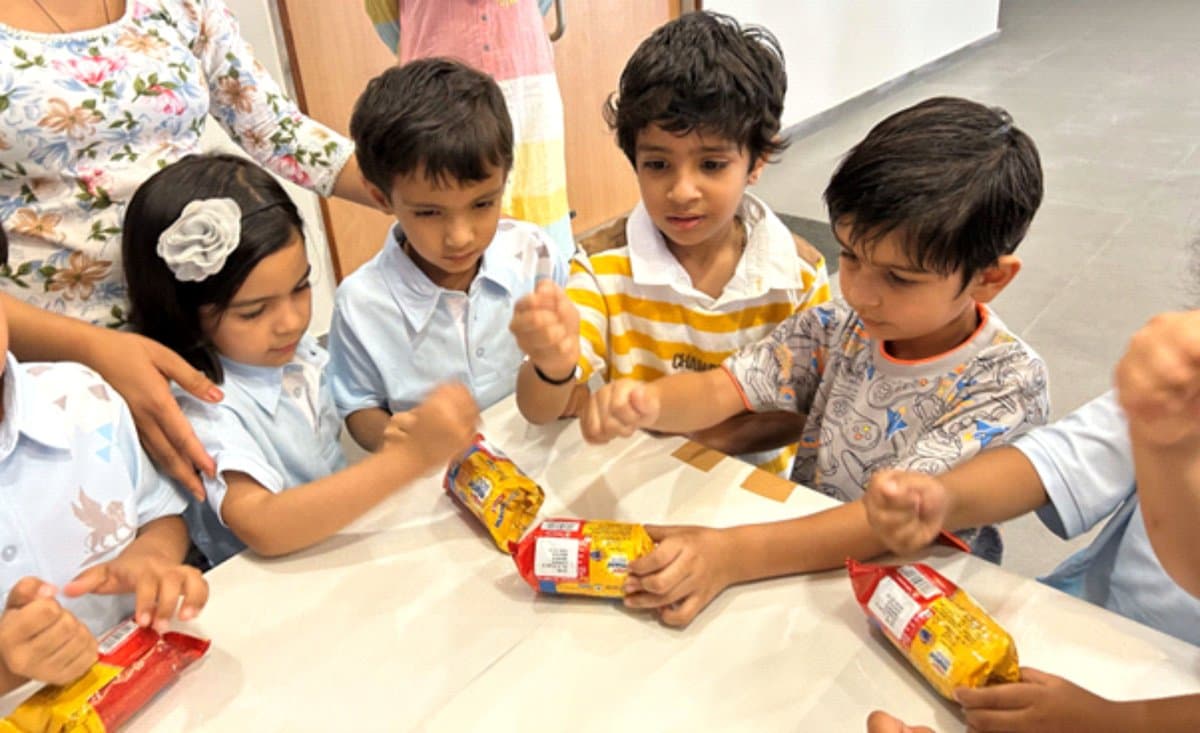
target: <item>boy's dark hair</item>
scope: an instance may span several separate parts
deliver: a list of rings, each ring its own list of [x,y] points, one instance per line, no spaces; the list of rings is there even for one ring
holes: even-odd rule
[[[902,232],[906,254],[917,267],[946,275],[962,269],[964,287],[975,273],[993,264],[1000,256],[1013,253],[1023,238],[1043,196],[1043,176],[1038,152],[1032,138],[1014,126],[1007,111],[959,98],[937,96],[895,113],[875,126],[842,160],[823,194],[832,224],[850,223],[850,240],[870,246],[892,231]]]
[[[5,267],[8,265],[9,251],[9,242],[5,231],[1,225],[0,227],[0,267]]]
[[[370,81],[356,102],[349,127],[356,146],[358,164],[365,178],[389,197],[396,177],[410,174],[423,165],[426,179],[436,187],[455,182],[476,182],[486,180],[495,167],[507,172],[513,165],[513,127],[501,90],[490,76],[449,58],[426,58],[388,69]]]
[[[765,28],[741,25],[731,16],[705,11],[687,13],[659,28],[639,45],[621,73],[618,93],[609,96],[603,113],[610,128],[616,132],[618,144],[632,164],[636,165],[637,134],[653,123],[678,136],[697,131],[733,141],[748,151],[752,167],[765,155],[768,159],[786,147],[779,134],[787,83],[782,49],[776,38]]]
[[[280,250],[303,233],[303,224],[297,208],[278,182],[256,164],[238,156],[218,154],[214,155],[189,155],[155,173],[138,188],[126,209],[122,240],[122,255],[130,305],[130,322],[138,332],[167,346],[217,383],[223,382],[223,371],[216,351],[202,330],[200,308],[211,305],[221,314],[254,268],[267,256]],[[185,206],[195,200],[225,198],[233,199],[242,211],[240,241],[219,272],[197,282],[179,281],[156,251],[160,235],[177,220]]]

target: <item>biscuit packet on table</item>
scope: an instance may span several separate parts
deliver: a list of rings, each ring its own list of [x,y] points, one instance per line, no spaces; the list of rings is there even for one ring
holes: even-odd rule
[[[630,563],[647,554],[654,548],[654,543],[642,525],[607,521],[589,521],[573,519],[547,519],[511,549],[519,573],[532,588],[543,593],[572,594],[611,598],[624,597],[623,588]]]
[[[444,478],[444,489],[484,524],[494,542],[501,551],[508,552],[510,543],[518,541],[535,519],[546,497],[541,487],[517,467],[514,462],[478,433],[471,448],[461,457],[450,464]]]
[[[856,598],[868,617],[877,624],[888,638],[943,696],[953,700],[953,690],[962,686],[974,688],[996,683],[1018,681],[1020,676],[1016,646],[1010,635],[963,590],[927,565],[880,566],[847,560],[847,567]]]
[[[99,659],[82,678],[67,686],[48,686],[33,694],[0,723],[0,733],[109,733],[116,730],[179,676],[182,670],[201,657],[211,645],[209,641],[181,633],[169,632],[162,634],[128,620],[106,633],[99,641]]]

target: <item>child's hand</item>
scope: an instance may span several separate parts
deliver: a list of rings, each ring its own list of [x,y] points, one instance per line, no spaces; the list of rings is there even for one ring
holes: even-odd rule
[[[630,563],[628,577],[624,586],[625,597],[624,602],[628,608],[657,608],[661,621],[669,626],[684,627],[734,580],[729,563],[735,554],[728,549],[727,534],[720,530],[701,527],[665,527],[647,526],[646,530],[658,545],[651,553]]]
[[[632,380],[619,380],[604,386],[592,395],[588,407],[580,417],[580,427],[586,441],[596,444],[606,443],[616,437],[629,437],[639,428],[650,427],[657,421],[660,410],[660,402],[654,386]]]
[[[1162,314],[1155,317],[1132,337],[1126,352],[1116,367],[1115,378],[1120,402],[1138,436],[1154,444],[1166,446],[1200,434],[1200,310],[1187,312]]]
[[[56,588],[36,578],[27,577],[20,580],[9,593],[5,609],[0,617],[0,656],[11,675],[58,685],[70,684],[84,674],[97,659],[97,642],[86,626],[54,600]]]
[[[407,449],[428,468],[444,465],[467,450],[472,444],[479,420],[478,408],[467,387],[457,382],[439,385],[420,405],[411,410],[393,415],[384,431],[381,453],[391,450]]]
[[[964,710],[969,730],[980,733],[1003,731],[1007,733],[1086,733],[1108,729],[1117,716],[1114,703],[1098,696],[1062,678],[1030,668],[1022,668],[1020,682],[995,685],[977,689],[960,688],[954,693]]]
[[[580,318],[578,310],[561,288],[550,279],[545,279],[538,282],[535,290],[518,301],[509,327],[522,351],[529,356],[532,363],[546,375],[554,379],[566,377],[574,371],[580,359]]]
[[[882,711],[873,711],[867,719],[867,733],[934,733],[933,729],[923,726],[910,727],[898,719]]]
[[[947,492],[940,480],[927,474],[892,470],[876,473],[869,482],[863,498],[868,521],[875,534],[892,552],[903,555],[917,551],[927,546],[937,538],[944,526],[948,510]]]
[[[208,583],[198,569],[165,558],[152,552],[126,551],[114,560],[91,567],[76,576],[63,590],[65,596],[76,597],[91,593],[105,595],[135,593],[134,619],[141,627],[152,627],[160,633],[166,630],[178,607],[178,618],[183,621],[193,619],[208,601]]]

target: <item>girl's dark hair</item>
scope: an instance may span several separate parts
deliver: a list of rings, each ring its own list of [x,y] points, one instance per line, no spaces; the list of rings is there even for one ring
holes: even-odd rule
[[[1032,138],[1015,126],[1006,111],[961,98],[935,97],[895,113],[876,125],[842,160],[823,194],[832,224],[849,223],[851,241],[870,246],[892,231],[901,232],[908,258],[920,268],[946,275],[962,270],[964,286],[975,273],[993,264],[1002,255],[1011,254],[1023,239],[1043,197],[1043,176],[1038,152]]]
[[[458,182],[474,183],[488,179],[492,169],[511,170],[514,156],[513,126],[501,89],[491,76],[452,59],[432,57],[389,68],[371,80],[355,104],[349,128],[356,147],[357,159],[364,178],[390,197],[396,177],[409,175],[423,165],[426,180],[437,186]]]
[[[189,155],[155,173],[138,188],[125,211],[122,246],[125,274],[131,307],[130,322],[138,332],[172,349],[197,369],[219,384],[224,374],[216,351],[201,329],[200,308],[208,305],[222,313],[257,264],[303,234],[303,225],[298,210],[277,180],[251,161],[230,154]],[[224,198],[233,199],[243,212],[240,241],[219,272],[199,282],[179,281],[156,251],[160,234],[177,220],[185,206],[194,200]]]
[[[747,150],[752,168],[762,156],[770,158],[787,146],[779,137],[787,82],[782,49],[777,39],[766,29],[753,25],[742,26],[731,16],[705,11],[687,13],[661,27],[639,45],[621,73],[618,93],[607,98],[603,114],[628,160],[636,165],[637,135],[653,123],[676,135],[685,135],[695,130],[731,141]]]

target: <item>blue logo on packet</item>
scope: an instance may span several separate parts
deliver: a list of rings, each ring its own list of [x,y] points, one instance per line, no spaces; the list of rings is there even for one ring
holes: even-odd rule
[[[921,642],[927,644],[932,640],[932,635],[927,629],[923,628],[919,631],[918,635]]]

